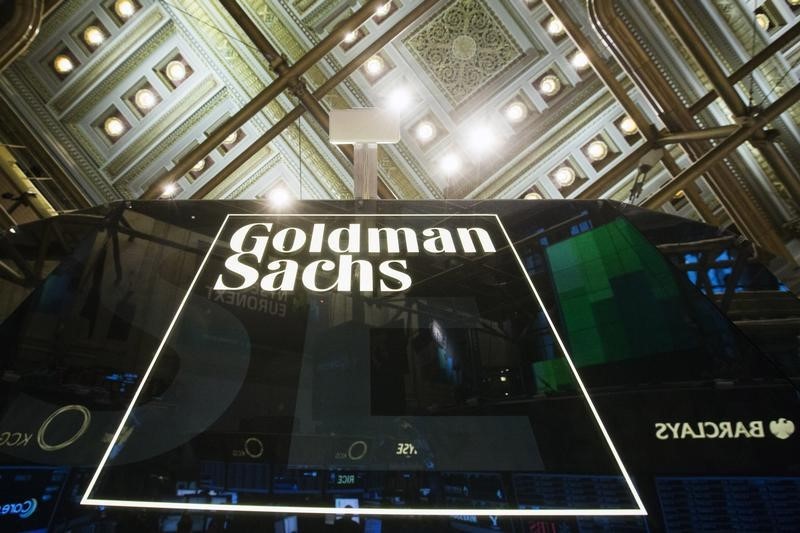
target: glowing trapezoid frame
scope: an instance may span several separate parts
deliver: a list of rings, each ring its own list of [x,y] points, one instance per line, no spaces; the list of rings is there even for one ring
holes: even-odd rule
[[[359,515],[434,516],[470,515],[481,516],[646,516],[647,514],[641,499],[580,377],[572,359],[521,259],[498,215],[465,213],[447,214],[432,213],[396,214],[252,214],[227,214],[204,257],[138,386],[81,500],[80,504],[117,507],[207,511],[267,512],[271,513]],[[397,217],[489,217],[495,219],[506,240],[546,319],[578,385],[581,392],[638,507],[619,509],[519,509],[498,508],[494,509],[442,508],[350,508],[265,505],[214,504],[179,502],[156,502],[94,498],[90,496],[109,457],[177,321],[219,238],[231,217],[284,217],[288,216],[313,217]]]

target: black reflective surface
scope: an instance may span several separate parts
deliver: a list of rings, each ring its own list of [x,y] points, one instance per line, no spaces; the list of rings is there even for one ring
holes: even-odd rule
[[[22,227],[7,238],[18,255],[54,268],[0,325],[4,349],[0,438],[5,465],[0,490],[37,499],[38,508],[30,517],[0,516],[9,527],[66,529],[104,519],[144,530],[176,530],[181,511],[97,511],[77,505],[106,454],[89,496],[95,499],[186,506],[359,507],[362,529],[413,527],[392,518],[362,516],[372,510],[450,509],[448,517],[412,526],[562,531],[621,527],[681,530],[673,515],[696,511],[680,490],[703,478],[713,493],[770,486],[752,517],[767,530],[791,518],[794,507],[778,505],[797,494],[798,402],[791,378],[797,376],[797,301],[736,238],[701,224],[603,202],[303,202],[274,214],[260,202],[148,202],[113,205]],[[636,503],[538,301],[522,272],[529,274],[646,506],[649,518],[482,518],[459,510],[635,509]],[[336,527],[336,515],[305,516],[289,509],[281,515],[228,515],[221,509],[194,515],[196,532],[211,527],[211,517],[244,531],[256,520],[267,530],[286,516],[285,531]],[[242,262],[259,272],[254,286],[238,289],[246,279],[225,270],[234,231],[255,223],[243,242],[248,252],[269,237],[263,258],[248,256]],[[370,254],[368,228],[409,228],[418,239],[418,252],[401,239],[396,252],[384,235]],[[472,232],[473,252],[457,228],[482,228],[491,240],[489,249]],[[342,230],[333,251],[328,235],[359,223],[359,247]],[[326,261],[305,280],[331,291],[310,290],[302,275],[312,261]],[[319,252],[312,247],[314,224],[324,224],[325,238]],[[3,284],[9,300],[23,292]],[[262,278],[277,273],[260,289]]]

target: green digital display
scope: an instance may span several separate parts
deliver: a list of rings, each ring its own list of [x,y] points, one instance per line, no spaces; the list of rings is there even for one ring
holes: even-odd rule
[[[682,318],[687,315],[682,294],[670,266],[659,252],[625,219],[619,218],[609,223],[547,247],[546,252],[564,324],[566,339],[577,366],[582,367],[645,357],[660,353],[689,349],[697,345],[697,335]],[[535,362],[535,370],[538,376],[549,384],[566,384],[567,373],[558,360]]]

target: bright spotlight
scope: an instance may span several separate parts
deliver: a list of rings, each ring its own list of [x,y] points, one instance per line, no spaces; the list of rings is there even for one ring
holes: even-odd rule
[[[469,132],[467,136],[467,144],[470,150],[479,155],[483,155],[493,149],[497,143],[497,135],[489,125],[480,124],[473,127]]]
[[[421,121],[415,129],[415,134],[417,138],[420,142],[425,143],[429,141],[435,137],[436,133],[436,128],[434,124],[429,121]]]
[[[404,87],[396,87],[388,94],[387,102],[389,110],[395,113],[401,113],[407,110],[412,105],[412,95],[408,88]]]
[[[375,15],[379,18],[386,17],[384,16],[388,15],[391,10],[392,6],[392,2],[390,1],[380,6],[376,9]]]
[[[528,110],[524,103],[520,101],[514,101],[508,105],[505,109],[505,115],[508,120],[513,123],[517,123],[523,120],[527,116]]]
[[[586,54],[582,51],[578,51],[571,57],[570,61],[572,65],[576,70],[580,71],[585,69],[590,66],[589,60]]]
[[[163,190],[162,196],[165,197],[172,197],[177,191],[177,187],[174,183],[170,183],[165,186]]]
[[[440,166],[442,170],[445,174],[450,175],[456,173],[461,167],[461,160],[456,154],[452,153],[448,153],[442,158],[440,162]]]
[[[383,72],[385,65],[384,61],[381,57],[376,55],[368,59],[365,64],[365,68],[368,74],[373,77],[377,76]]]
[[[567,166],[562,166],[557,169],[554,174],[554,177],[559,186],[563,187],[567,187],[571,186],[574,182],[576,177],[575,171],[571,167]]]
[[[269,194],[269,200],[272,205],[276,207],[283,207],[289,204],[291,198],[288,192],[283,187],[279,187],[272,190]]]

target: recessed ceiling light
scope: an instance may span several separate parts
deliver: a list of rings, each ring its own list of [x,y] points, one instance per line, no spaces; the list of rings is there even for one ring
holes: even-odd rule
[[[542,94],[546,96],[551,96],[555,95],[559,91],[561,87],[561,83],[560,79],[556,76],[552,74],[548,74],[541,79],[539,83],[539,89]]]
[[[123,20],[127,19],[133,15],[136,11],[136,4],[131,0],[116,0],[114,6],[114,10],[117,15]]]
[[[238,131],[234,131],[223,140],[222,144],[226,146],[229,146],[235,143],[238,139]]]
[[[390,1],[380,6],[376,9],[375,15],[380,18],[384,17],[389,14],[390,10],[391,12],[392,2]]]
[[[162,193],[162,196],[166,197],[170,197],[174,195],[177,191],[177,187],[174,183],[170,183],[165,186]]]
[[[608,145],[604,141],[600,140],[595,140],[588,144],[586,151],[589,158],[593,161],[599,161],[605,158],[608,154]]]
[[[771,22],[769,18],[766,14],[762,13],[757,13],[755,16],[755,20],[759,27],[763,30],[767,30],[770,26]]]
[[[579,50],[571,57],[570,61],[573,67],[577,70],[583,70],[590,66],[589,60],[587,56],[584,52]]]
[[[416,126],[415,130],[415,134],[418,140],[424,143],[430,141],[436,134],[436,127],[432,122],[428,121],[422,121]]]
[[[383,59],[379,56],[376,55],[367,60],[365,64],[365,68],[368,74],[372,76],[376,76],[383,72],[385,64]]]
[[[73,60],[68,56],[64,54],[59,54],[61,55],[56,56],[53,62],[54,70],[59,74],[66,74],[72,71],[75,67]]]
[[[205,159],[201,159],[191,168],[192,172],[198,173],[203,171],[205,169],[206,163]]]
[[[442,170],[445,174],[452,174],[458,171],[461,167],[461,160],[455,153],[449,153],[442,157],[440,162],[440,166]]]
[[[351,31],[346,33],[343,39],[344,43],[350,44],[354,43],[357,39],[358,35],[357,31]]]
[[[537,192],[530,192],[526,194],[525,193],[524,199],[529,200],[539,200],[543,199],[542,195]]]
[[[116,138],[122,135],[126,130],[126,125],[118,116],[112,116],[107,118],[104,122],[104,130],[106,134],[113,138]]]
[[[554,173],[554,177],[559,186],[563,187],[567,187],[573,184],[575,180],[576,176],[575,171],[571,167],[567,166],[562,166],[557,169]]]
[[[158,100],[156,95],[150,88],[142,88],[135,93],[134,98],[134,102],[137,108],[142,111],[147,111],[153,108],[157,104]]]
[[[790,5],[793,6],[800,6],[800,0],[787,0]]]
[[[546,29],[548,33],[552,36],[559,36],[563,34],[565,30],[563,24],[558,18],[552,17],[547,21],[546,25]]]
[[[181,61],[177,60],[173,60],[168,63],[165,69],[165,73],[168,79],[175,83],[182,81],[186,78],[187,74],[187,69],[185,64]]]
[[[506,117],[510,122],[515,123],[522,121],[527,115],[528,109],[526,105],[520,101],[514,101],[507,106],[504,113]]]
[[[105,40],[106,36],[103,30],[99,27],[95,25],[90,25],[84,30],[83,35],[84,42],[91,47],[95,47],[100,45]]]
[[[619,127],[621,131],[624,135],[632,135],[638,132],[638,127],[634,120],[630,116],[626,116],[619,122]]]

